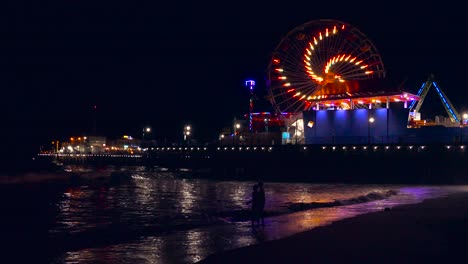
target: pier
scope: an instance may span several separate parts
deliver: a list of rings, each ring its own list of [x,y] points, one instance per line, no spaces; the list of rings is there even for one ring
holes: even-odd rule
[[[322,182],[391,183],[428,183],[447,184],[468,182],[468,157],[467,152],[468,144],[390,144],[386,145],[376,144],[353,145],[335,144],[325,144],[321,145],[269,145],[247,146],[190,146],[154,147],[138,155],[86,154],[39,154],[39,157],[52,160],[65,164],[78,164],[97,166],[111,165],[122,166],[146,166],[148,170],[162,170],[183,174],[186,177],[203,177],[221,179],[258,179],[287,181],[291,180]]]

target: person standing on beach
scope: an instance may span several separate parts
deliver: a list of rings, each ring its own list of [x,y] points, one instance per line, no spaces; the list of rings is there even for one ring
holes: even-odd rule
[[[253,187],[252,195],[252,199],[251,200],[247,202],[247,204],[251,203],[251,222],[253,228],[255,221],[259,226],[259,220],[260,214],[259,216],[260,202],[258,189],[258,185],[256,183]]]
[[[261,220],[262,224],[263,227],[264,225],[264,216],[265,198],[265,193],[263,185],[263,182],[260,181],[257,185],[258,185],[258,215]]]

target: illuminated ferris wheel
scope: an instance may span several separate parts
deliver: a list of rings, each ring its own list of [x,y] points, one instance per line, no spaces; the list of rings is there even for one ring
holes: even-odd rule
[[[382,60],[377,50],[373,44],[362,32],[346,23],[334,20],[314,20],[295,28],[284,37],[275,49],[267,70],[269,82],[269,97],[276,110],[281,113],[297,113],[311,108],[317,100],[326,99],[330,94],[345,93],[349,90],[350,83],[362,80],[385,77],[385,72]]]

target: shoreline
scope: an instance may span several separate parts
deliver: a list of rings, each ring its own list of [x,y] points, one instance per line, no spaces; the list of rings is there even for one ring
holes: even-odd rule
[[[468,187],[467,191],[439,198],[429,199],[417,204],[404,205],[395,207],[388,211],[383,211],[361,215],[335,222],[329,225],[319,227],[281,239],[262,243],[229,251],[216,253],[198,262],[202,264],[211,263],[248,263],[252,262],[271,263],[376,263],[443,262],[460,259],[463,255],[468,242]]]

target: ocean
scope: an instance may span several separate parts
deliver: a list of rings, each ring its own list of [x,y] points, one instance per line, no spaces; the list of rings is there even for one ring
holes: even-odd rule
[[[5,240],[11,243],[12,255],[24,252],[26,247],[36,253],[36,260],[52,263],[194,263],[214,253],[285,237],[320,226],[361,214],[379,211],[403,204],[418,203],[426,199],[440,197],[453,193],[468,190],[467,186],[381,185],[349,184],[319,184],[307,182],[264,182],[266,195],[265,226],[251,226],[249,210],[253,181],[226,181],[192,178],[187,174],[183,177],[167,171],[148,171],[143,167],[133,167],[126,170],[124,179],[110,181],[103,177],[92,181],[64,184],[51,181],[22,185],[3,184],[1,193],[2,231]]]

